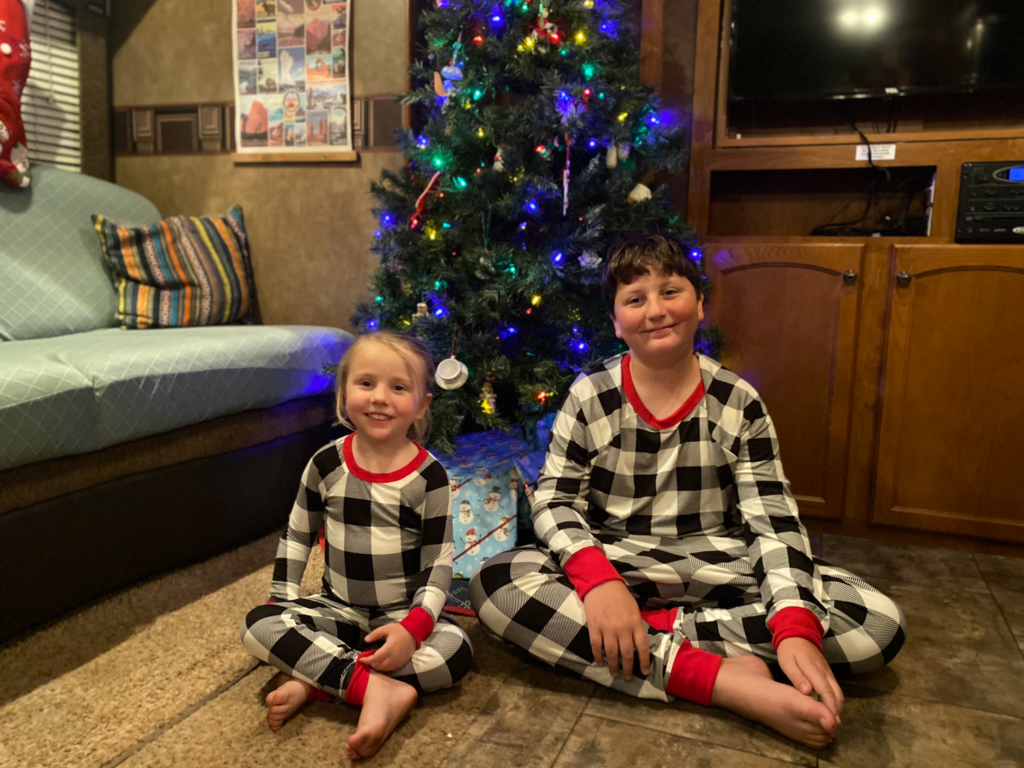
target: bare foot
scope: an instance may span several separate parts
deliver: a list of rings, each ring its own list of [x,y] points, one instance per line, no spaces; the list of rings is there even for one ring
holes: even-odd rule
[[[835,717],[824,704],[790,686],[774,681],[766,664],[753,656],[723,659],[712,693],[711,704],[731,711],[769,726],[791,739],[817,750],[823,749],[832,741],[838,724]]]
[[[268,709],[267,719],[271,730],[276,731],[280,730],[284,722],[294,714],[307,701],[311,687],[309,684],[281,672],[273,681],[277,687],[265,698]]]
[[[348,739],[346,751],[351,760],[370,757],[377,753],[396,728],[408,715],[417,702],[418,695],[415,689],[406,683],[395,680],[385,675],[371,672],[365,692],[363,705],[356,732]]]

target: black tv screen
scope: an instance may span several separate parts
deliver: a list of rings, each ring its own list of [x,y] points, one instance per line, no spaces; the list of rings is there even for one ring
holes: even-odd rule
[[[838,99],[1024,89],[1024,0],[733,0],[728,98],[733,101],[772,101]]]

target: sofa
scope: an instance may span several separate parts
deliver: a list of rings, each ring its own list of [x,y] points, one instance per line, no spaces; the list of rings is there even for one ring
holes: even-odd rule
[[[115,219],[148,224],[161,219],[151,202],[128,190],[82,175],[45,167],[36,169],[30,190],[0,189],[0,585],[0,643],[96,598],[167,570],[217,554],[284,526],[303,467],[315,450],[339,434],[333,423],[333,380],[322,368],[336,364],[353,339],[348,332],[334,328],[261,324],[253,319],[233,325],[122,331],[115,318],[116,294],[90,217],[98,212]]]

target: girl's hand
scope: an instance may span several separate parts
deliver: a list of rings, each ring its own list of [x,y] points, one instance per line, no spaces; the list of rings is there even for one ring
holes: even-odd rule
[[[777,650],[778,661],[783,671],[797,690],[806,695],[817,692],[821,700],[836,717],[837,723],[844,704],[844,695],[828,664],[816,646],[808,640],[798,637],[792,637],[782,640]]]
[[[369,644],[384,638],[384,645],[370,655],[360,659],[361,663],[365,664],[377,672],[386,673],[394,672],[406,665],[411,659],[416,650],[416,640],[411,633],[398,623],[391,623],[378,628],[367,635],[365,639]]]
[[[634,649],[639,655],[640,671],[645,677],[649,672],[649,649],[647,633],[636,602],[623,583],[615,579],[601,584],[589,591],[583,601],[596,665],[602,666],[606,663],[613,678],[618,674],[619,660],[621,655],[623,676],[627,680],[632,680]]]

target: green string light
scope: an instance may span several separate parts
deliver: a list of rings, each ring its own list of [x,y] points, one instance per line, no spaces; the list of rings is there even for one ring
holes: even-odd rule
[[[595,76],[596,72],[596,68],[594,64],[589,62],[583,64],[581,69],[583,74],[587,79],[591,79]]]
[[[469,185],[464,177],[459,176],[454,179],[457,189],[464,189]]]

